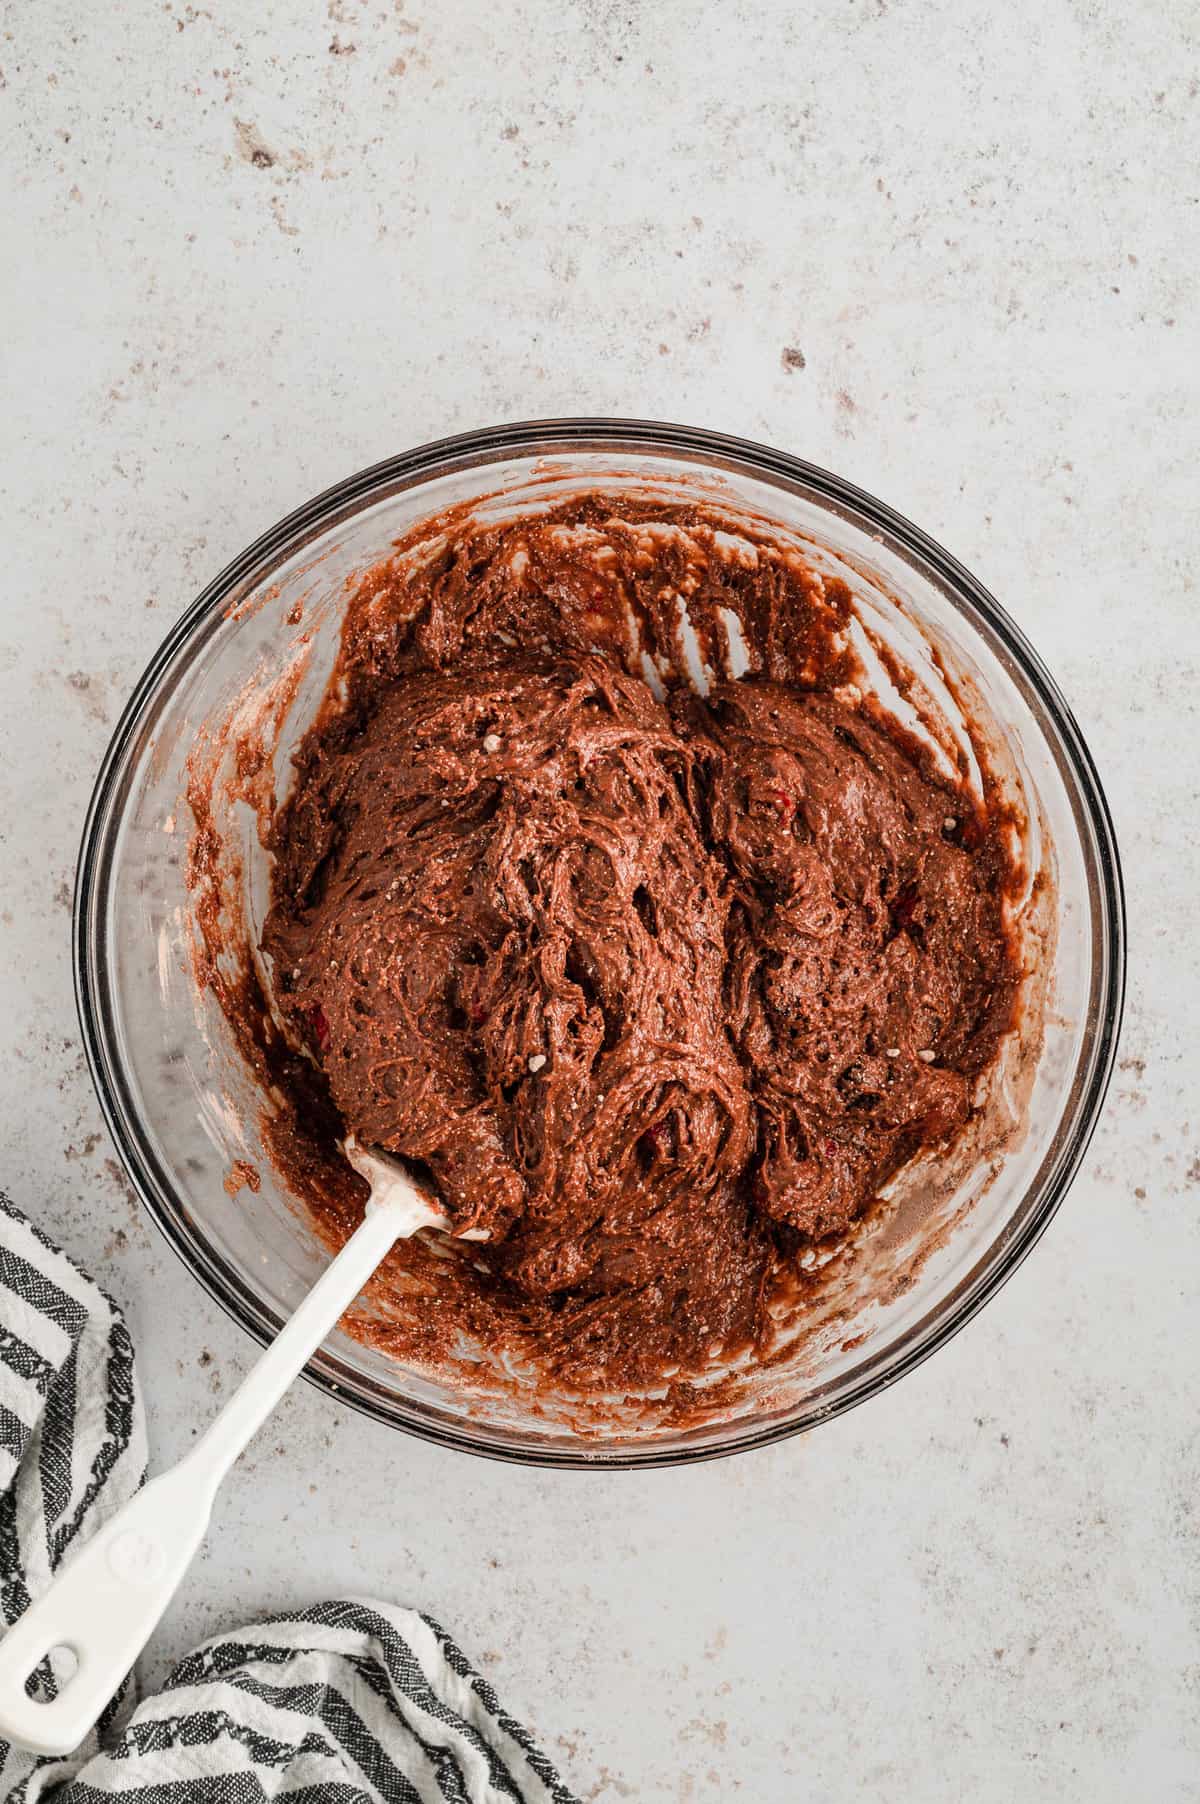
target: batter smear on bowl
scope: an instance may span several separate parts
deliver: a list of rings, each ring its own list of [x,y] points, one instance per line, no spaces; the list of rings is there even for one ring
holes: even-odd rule
[[[277,1011],[295,1048],[291,1129],[308,1162],[307,1193],[329,1240],[345,1238],[362,1203],[357,1179],[334,1172],[339,1130],[408,1158],[457,1226],[487,1230],[482,1245],[399,1248],[393,1288],[407,1309],[375,1323],[371,1337],[405,1358],[445,1359],[458,1336],[500,1346],[564,1385],[618,1391],[690,1374],[770,1339],[772,1302],[802,1287],[813,1249],[836,1245],[912,1155],[956,1136],[1014,1015],[1020,973],[1004,906],[1018,879],[985,771],[982,796],[882,713],[853,682],[849,592],[762,537],[733,540],[707,512],[591,495],[524,519],[448,518],[413,535],[351,597],[334,682],[296,757],[294,786],[273,820],[273,901],[263,932]],[[689,649],[705,694],[671,675]]]

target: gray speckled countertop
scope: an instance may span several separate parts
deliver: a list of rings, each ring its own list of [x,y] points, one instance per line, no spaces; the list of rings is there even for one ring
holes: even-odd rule
[[[464,0],[10,2],[0,6],[0,151],[7,189],[2,286],[4,557],[0,596],[0,986],[0,1181],[125,1303],[138,1339],[158,1458],[170,1457],[251,1359],[251,1344],[203,1295],[150,1229],[113,1158],[85,1071],[70,993],[69,912],[77,836],[94,772],[124,696],[170,622],[219,566],[290,507],[352,470],[426,438],[507,418],[587,412],[685,419],[785,445],[883,496],[958,553],[1027,629],[1072,700],[1107,784],[1125,859],[1131,915],[1131,990],[1118,1074],[1084,1173],[1036,1253],[970,1329],[893,1391],[802,1440],[726,1463],[640,1476],[534,1473],[451,1455],[373,1425],[300,1386],[226,1486],[208,1547],[147,1656],[150,1681],[198,1635],[281,1604],[345,1589],[420,1604],[454,1627],[588,1799],[955,1804],[1200,1799],[1200,1099],[1197,1095],[1197,469],[1200,462],[1200,64],[1189,0],[831,0],[828,5],[530,0],[486,8]]]

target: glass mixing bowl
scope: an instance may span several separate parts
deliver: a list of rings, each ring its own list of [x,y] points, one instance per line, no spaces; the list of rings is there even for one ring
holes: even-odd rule
[[[307,1369],[312,1381],[381,1420],[471,1452],[547,1465],[608,1467],[677,1463],[755,1447],[806,1428],[877,1392],[939,1347],[994,1293],[1038,1239],[1076,1172],[1096,1121],[1114,1058],[1124,982],[1123,902],[1114,832],[1092,761],[1066,703],[1022,633],[969,573],[908,521],[834,476],[778,451],[708,432],[641,422],[578,420],[513,425],[441,441],[375,465],[300,508],[245,551],[189,606],[136,686],[103,762],[84,830],[75,904],[75,975],[84,1043],[105,1116],[129,1176],[160,1229],[199,1280],[249,1332],[265,1343],[308,1290],[328,1256],[262,1154],[255,1083],[230,1050],[227,1026],[211,997],[196,992],[188,948],[186,761],[202,729],[250,683],[278,678],[303,632],[311,636],[310,660],[295,695],[276,767],[286,785],[286,759],[318,702],[332,658],[346,579],[380,559],[404,530],[454,502],[499,495],[516,502],[543,486],[647,486],[668,497],[706,483],[724,504],[778,521],[872,605],[898,601],[1004,741],[1010,779],[1037,828],[1033,857],[1053,861],[1051,930],[1045,940],[1044,1028],[1031,1047],[1023,1131],[946,1191],[942,1233],[882,1296],[865,1296],[801,1357],[785,1383],[776,1374],[735,1418],[679,1428],[616,1427],[601,1438],[576,1432],[569,1420],[479,1398],[406,1368],[339,1331]],[[261,1189],[229,1194],[224,1183],[236,1159],[250,1160],[262,1174]],[[262,910],[266,860],[246,834],[252,913]]]

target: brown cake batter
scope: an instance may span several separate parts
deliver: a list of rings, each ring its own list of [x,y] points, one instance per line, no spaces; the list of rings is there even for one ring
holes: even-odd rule
[[[400,1249],[395,1258],[425,1301],[391,1332],[395,1352],[444,1356],[457,1330],[514,1348],[540,1370],[582,1387],[641,1385],[770,1337],[769,1301],[794,1283],[805,1250],[843,1235],[907,1158],[958,1131],[971,1113],[974,1085],[1011,1022],[1018,977],[1003,904],[1015,877],[1000,823],[848,687],[847,593],[764,544],[735,553],[705,516],[587,496],[532,522],[450,525],[432,555],[399,556],[371,574],[350,603],[336,684],[297,758],[294,791],[275,819],[273,902],[263,936],[279,1013],[315,1065],[292,1124],[319,1150],[343,1127],[412,1161],[458,1227],[486,1228],[485,1246]],[[683,594],[712,683],[705,699],[679,684],[658,697],[626,664],[676,635]],[[356,1179],[318,1189],[340,1237],[362,1205]],[[728,680],[730,612],[740,620],[750,671]]]

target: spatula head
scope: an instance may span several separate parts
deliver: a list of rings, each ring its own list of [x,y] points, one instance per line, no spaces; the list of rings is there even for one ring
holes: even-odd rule
[[[453,1233],[452,1222],[422,1194],[401,1160],[379,1148],[368,1149],[360,1146],[353,1135],[347,1135],[342,1145],[349,1163],[371,1187],[368,1208],[401,1209],[412,1225],[404,1228],[405,1237],[423,1228],[431,1228],[447,1233]],[[465,1240],[487,1240],[487,1229],[468,1229],[459,1237]]]

